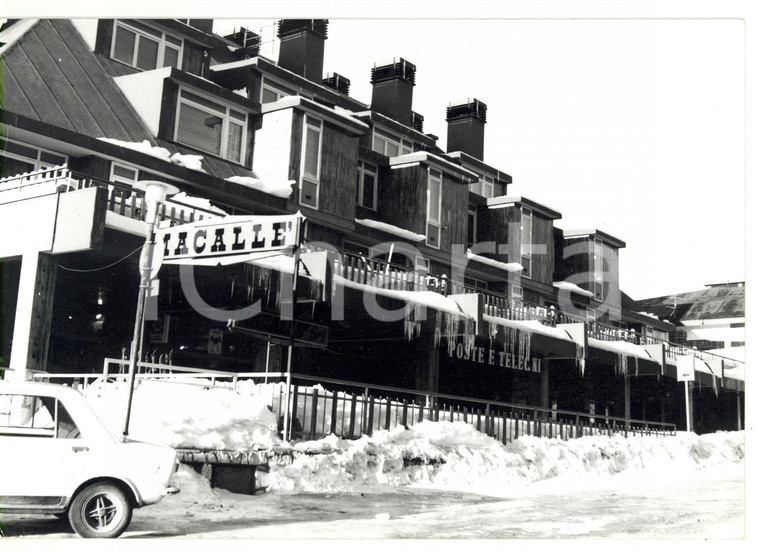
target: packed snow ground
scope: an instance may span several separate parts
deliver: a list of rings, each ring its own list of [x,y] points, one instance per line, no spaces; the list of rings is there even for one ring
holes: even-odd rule
[[[364,539],[362,546],[373,549],[386,546],[370,539],[405,538],[446,539],[479,538],[539,539],[612,537],[616,547],[625,547],[621,539],[644,538],[648,549],[655,539],[689,538],[690,546],[722,539],[720,545],[728,550],[745,537],[745,432],[725,432],[700,436],[682,431],[673,437],[590,436],[568,441],[525,437],[504,446],[462,422],[425,422],[348,441],[332,436],[319,440],[288,445],[276,436],[276,421],[265,399],[278,384],[258,387],[243,381],[240,394],[206,385],[211,382],[177,383],[145,381],[135,391],[130,436],[181,447],[244,448],[275,445],[291,450],[293,462],[271,463],[268,473],[256,473],[266,492],[250,496],[214,488],[198,473],[183,464],[173,478],[181,493],[135,513],[132,524],[118,544],[138,538],[180,537],[183,551],[188,544],[181,538],[226,539]],[[73,538],[67,524],[49,516],[5,516],[7,537]],[[123,386],[111,383],[86,389],[86,395],[100,416],[119,433],[124,403]],[[23,543],[25,539],[11,539],[8,543]],[[584,550],[593,544],[584,539]],[[162,541],[162,550],[173,541]]]

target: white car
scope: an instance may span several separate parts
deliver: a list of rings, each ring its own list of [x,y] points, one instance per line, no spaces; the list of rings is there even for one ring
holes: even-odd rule
[[[129,440],[123,441],[112,435],[77,390],[61,385],[38,383],[17,383],[0,382],[0,464],[2,468],[0,479],[0,513],[50,513],[68,520],[75,532],[84,537],[117,537],[125,531],[131,520],[133,509],[158,502],[166,495],[177,491],[168,484],[177,464],[176,451],[169,447]]]

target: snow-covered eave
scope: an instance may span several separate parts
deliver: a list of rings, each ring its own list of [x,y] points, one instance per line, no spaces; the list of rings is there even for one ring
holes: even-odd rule
[[[512,179],[511,175],[497,169],[470,155],[465,152],[459,151],[444,153],[443,156],[453,159],[459,160],[464,168],[471,170],[474,172],[482,172],[495,178],[498,184],[499,183],[507,185],[512,183]]]
[[[558,282],[553,282],[553,286],[559,289],[564,290],[570,291],[577,294],[586,296],[594,298],[594,294],[591,292],[582,288],[576,284],[565,281]]]
[[[589,337],[588,340],[588,345],[596,348],[605,350],[624,355],[631,356],[655,362],[655,360],[646,350],[635,344],[623,341],[604,341]]]
[[[271,195],[282,198],[289,198],[293,192],[292,187],[296,182],[292,180],[277,182],[266,181],[256,177],[238,176],[233,176],[225,179],[225,181],[262,192]]]
[[[558,339],[574,342],[569,333],[562,329],[545,325],[537,320],[521,321],[509,319],[483,314],[483,322],[505,326],[521,330],[544,335]]]
[[[504,195],[487,199],[487,205],[489,209],[495,209],[512,207],[517,206],[526,206],[546,217],[552,220],[557,220],[563,218],[560,212],[546,205],[522,196],[512,196]]]
[[[129,142],[103,137],[98,137],[97,139],[111,144],[155,157],[169,163],[175,164],[193,170],[206,173],[201,165],[203,157],[199,155],[174,153],[173,155],[165,148],[158,146],[153,146],[147,139],[140,142]]]
[[[381,288],[366,284],[357,283],[338,275],[334,275],[333,280],[336,284],[361,291],[392,298],[430,308],[446,313],[456,315],[465,318],[471,318],[459,305],[456,301],[452,299],[435,292],[429,291],[416,291],[394,290]]]
[[[434,146],[437,140],[421,132],[410,126],[398,122],[378,112],[367,109],[368,110],[354,112],[353,116],[359,119],[368,121],[380,126],[384,129],[394,133],[400,133],[416,141],[429,146]]]
[[[472,253],[470,249],[468,249],[466,254],[468,259],[509,272],[522,272],[524,268],[521,263],[512,262],[508,263],[502,262]]]
[[[386,232],[405,239],[416,242],[421,242],[426,240],[426,236],[383,222],[370,219],[362,219],[356,218],[355,221],[358,224]]]
[[[463,183],[468,184],[479,181],[479,176],[475,173],[449,160],[425,151],[419,151],[390,158],[389,163],[391,169],[422,163],[432,164],[444,171],[450,174],[461,178]]]
[[[4,43],[0,48],[0,56],[5,55],[10,51],[20,38],[21,38],[39,22],[39,19],[24,19],[17,22],[7,29],[0,33],[0,43]]]
[[[369,126],[353,117],[348,110],[331,108],[318,103],[301,96],[285,96],[278,101],[266,103],[261,106],[261,113],[265,114],[285,109],[298,109],[302,111],[308,112],[317,116],[329,119],[331,123],[335,124],[358,135],[366,134],[369,130]]]
[[[564,239],[571,239],[587,237],[591,238],[595,237],[600,239],[604,242],[617,248],[625,248],[626,244],[623,240],[601,230],[585,228],[581,229],[563,230],[563,235]]]

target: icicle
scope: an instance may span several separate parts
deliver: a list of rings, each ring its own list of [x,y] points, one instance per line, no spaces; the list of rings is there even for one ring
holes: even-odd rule
[[[585,373],[585,359],[583,358],[576,358],[576,365],[579,370],[581,378],[582,377],[584,377]]]
[[[441,311],[436,311],[436,316],[434,328],[434,345],[437,349],[440,345],[441,333],[441,321],[442,315]]]

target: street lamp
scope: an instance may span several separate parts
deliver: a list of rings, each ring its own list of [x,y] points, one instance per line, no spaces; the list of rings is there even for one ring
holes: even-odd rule
[[[136,182],[134,187],[145,191],[144,201],[145,219],[148,226],[145,242],[142,248],[139,264],[140,272],[140,282],[135,319],[134,331],[129,360],[129,383],[126,410],[123,427],[122,438],[126,439],[128,432],[133,394],[137,359],[142,356],[142,337],[146,296],[150,281],[154,243],[153,236],[156,224],[159,206],[165,202],[167,195],[172,195],[178,193],[179,189],[173,185],[158,181],[146,180]]]

